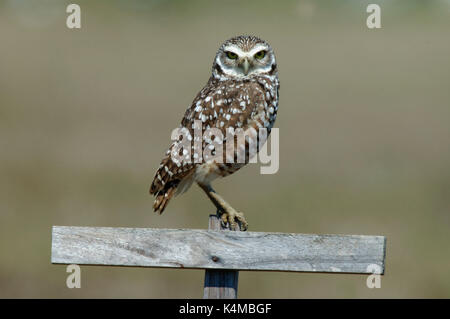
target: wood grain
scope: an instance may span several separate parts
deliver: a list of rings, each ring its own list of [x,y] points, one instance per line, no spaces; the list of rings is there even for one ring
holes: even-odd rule
[[[385,236],[337,235],[326,235],[256,232],[217,231],[188,229],[155,229],[133,228],[80,227],[53,226],[51,263],[60,264],[78,264],[154,267],[248,270],[317,272],[356,273],[373,273],[373,264],[378,265],[376,273],[384,274]]]

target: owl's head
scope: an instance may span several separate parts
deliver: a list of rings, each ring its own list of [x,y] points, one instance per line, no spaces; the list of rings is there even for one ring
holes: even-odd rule
[[[225,41],[219,49],[216,55],[213,66],[213,76],[220,79],[243,79],[258,75],[265,74],[272,75],[277,72],[277,67],[274,53],[272,48],[268,43],[261,39],[254,36],[238,36]]]

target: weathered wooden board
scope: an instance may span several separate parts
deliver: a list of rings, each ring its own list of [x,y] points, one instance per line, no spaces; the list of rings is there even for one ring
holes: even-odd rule
[[[188,268],[246,270],[355,273],[384,273],[385,237],[381,236],[296,234],[289,233],[243,232],[183,229],[110,228],[106,227],[76,227],[54,226],[52,236],[52,264],[75,264]]]

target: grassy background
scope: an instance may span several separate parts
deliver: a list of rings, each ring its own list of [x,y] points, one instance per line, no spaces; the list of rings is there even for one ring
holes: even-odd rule
[[[276,124],[280,129],[280,169],[277,175],[260,175],[258,165],[251,165],[232,176],[214,183],[219,193],[245,213],[253,231],[387,235],[387,269],[380,289],[367,289],[364,276],[259,272],[240,272],[240,298],[378,297],[450,297],[450,122],[450,1],[378,1],[382,8],[382,30],[369,30],[365,25],[367,1],[185,1],[76,1],[82,8],[82,30],[70,30],[65,27],[67,1],[48,0],[36,1],[0,1],[0,288],[0,297],[87,297],[201,298],[204,271],[97,267],[82,267],[82,288],[69,290],[65,284],[65,267],[50,265],[51,225],[189,228],[206,228],[208,214],[215,210],[197,186],[172,202],[162,217],[151,213],[152,198],[146,193],[158,164],[169,143],[171,130],[177,126],[190,102],[207,81],[214,54],[222,41],[237,34],[256,34],[269,41],[276,50],[280,73],[280,109]]]

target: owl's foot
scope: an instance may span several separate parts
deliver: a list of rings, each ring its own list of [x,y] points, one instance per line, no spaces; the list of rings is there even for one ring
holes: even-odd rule
[[[244,231],[248,229],[248,224],[245,219],[243,213],[237,211],[230,205],[218,194],[214,191],[210,185],[205,185],[199,183],[199,185],[205,192],[210,199],[216,207],[220,215],[221,222],[223,227],[228,229],[228,225],[231,230],[239,230]]]
[[[242,231],[246,231],[248,228],[248,224],[244,217],[244,214],[241,212],[239,212],[230,207],[228,207],[226,212],[224,212],[220,211],[220,215],[222,226],[225,228],[229,228],[232,230],[236,230],[240,229]]]

